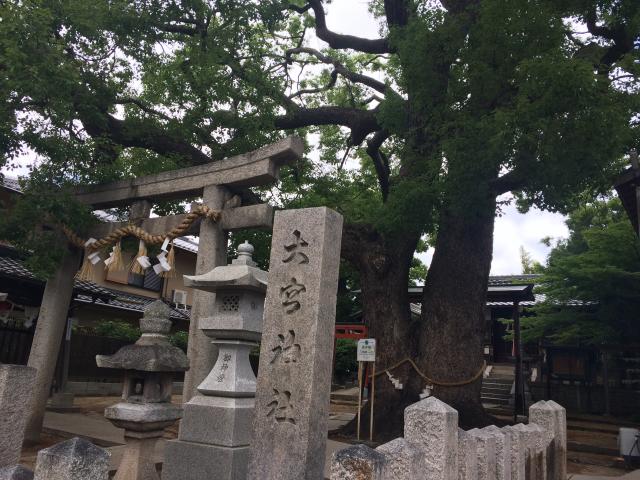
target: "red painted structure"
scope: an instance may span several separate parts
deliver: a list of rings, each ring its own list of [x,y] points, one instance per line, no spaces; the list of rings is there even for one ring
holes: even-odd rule
[[[336,324],[335,329],[335,339],[353,339],[357,340],[360,339],[368,338],[368,326],[361,324]]]

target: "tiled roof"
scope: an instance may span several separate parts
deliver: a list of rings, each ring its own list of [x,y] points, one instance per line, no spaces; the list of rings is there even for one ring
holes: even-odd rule
[[[519,305],[523,307],[531,307],[544,301],[546,297],[542,294],[534,294],[535,300],[531,301],[532,300],[524,300],[519,302]],[[499,307],[503,306],[508,307],[512,307],[514,302],[496,301],[489,301],[486,305],[490,307]]]
[[[108,300],[104,300],[99,298],[95,299],[88,295],[78,295],[75,300],[82,303],[98,305],[107,308],[113,308],[123,310],[138,312],[142,313],[146,306],[158,300],[155,298],[146,297],[122,292],[110,289],[107,289],[113,297]],[[190,318],[190,310],[184,310],[175,308],[171,308],[171,318],[175,320],[184,320],[188,321]]]
[[[541,275],[537,274],[520,274],[518,275],[506,275],[490,276],[488,281],[489,286],[501,286],[523,284],[533,284],[539,279]]]
[[[76,280],[75,284],[76,296],[75,300],[82,303],[99,305],[108,308],[112,308],[138,312],[142,312],[146,306],[157,299],[145,297],[121,292],[113,289],[105,288],[94,283],[80,280]],[[44,281],[37,278],[27,269],[21,260],[5,256],[0,256],[0,276],[26,279],[37,284],[44,284]],[[191,313],[187,310],[172,308],[171,318],[179,320],[189,320]]]
[[[0,256],[0,275],[7,277],[15,277],[25,279],[36,283],[43,284],[44,281],[35,277],[32,272],[28,270],[22,261],[18,259],[6,256]],[[92,297],[97,296],[105,298],[110,298],[113,294],[108,290],[92,282],[77,280],[75,282],[75,288],[78,292],[82,292]]]
[[[186,236],[184,237],[179,237],[174,240],[174,245],[178,248],[194,253],[198,253],[198,238],[190,236]]]
[[[20,193],[21,192],[21,188],[19,184],[18,179],[5,176],[0,176],[0,186],[13,191],[16,192]]]

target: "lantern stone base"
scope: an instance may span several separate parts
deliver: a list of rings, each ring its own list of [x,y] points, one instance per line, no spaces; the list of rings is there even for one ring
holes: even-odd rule
[[[180,427],[179,439],[184,441],[229,447],[247,446],[250,444],[255,398],[210,397],[199,395],[190,400],[184,407],[184,412]]]
[[[162,480],[241,480],[246,478],[250,450],[248,446],[234,448],[215,445],[208,445],[177,440],[166,441],[165,448],[165,457]]]

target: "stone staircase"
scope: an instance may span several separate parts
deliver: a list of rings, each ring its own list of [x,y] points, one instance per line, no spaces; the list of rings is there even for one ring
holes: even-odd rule
[[[504,406],[509,405],[512,397],[511,392],[512,386],[515,378],[514,367],[512,364],[497,364],[492,366],[491,372],[488,377],[483,379],[481,394],[482,403],[486,406]]]

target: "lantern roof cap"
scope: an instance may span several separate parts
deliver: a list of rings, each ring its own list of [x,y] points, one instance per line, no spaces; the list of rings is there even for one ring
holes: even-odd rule
[[[210,271],[202,275],[184,276],[184,285],[190,287],[200,290],[214,292],[222,290],[251,290],[265,293],[267,285],[267,272],[258,268],[252,257],[254,251],[254,247],[246,241],[238,247],[238,257],[232,261],[230,265],[216,267]]]
[[[108,368],[154,372],[175,372],[188,370],[189,363],[184,351],[169,343],[168,335],[171,327],[169,316],[172,310],[163,302],[159,300],[152,303],[145,308],[144,314],[140,321],[141,337],[132,345],[127,345],[121,348],[113,355],[96,355],[96,362],[99,368]]]

